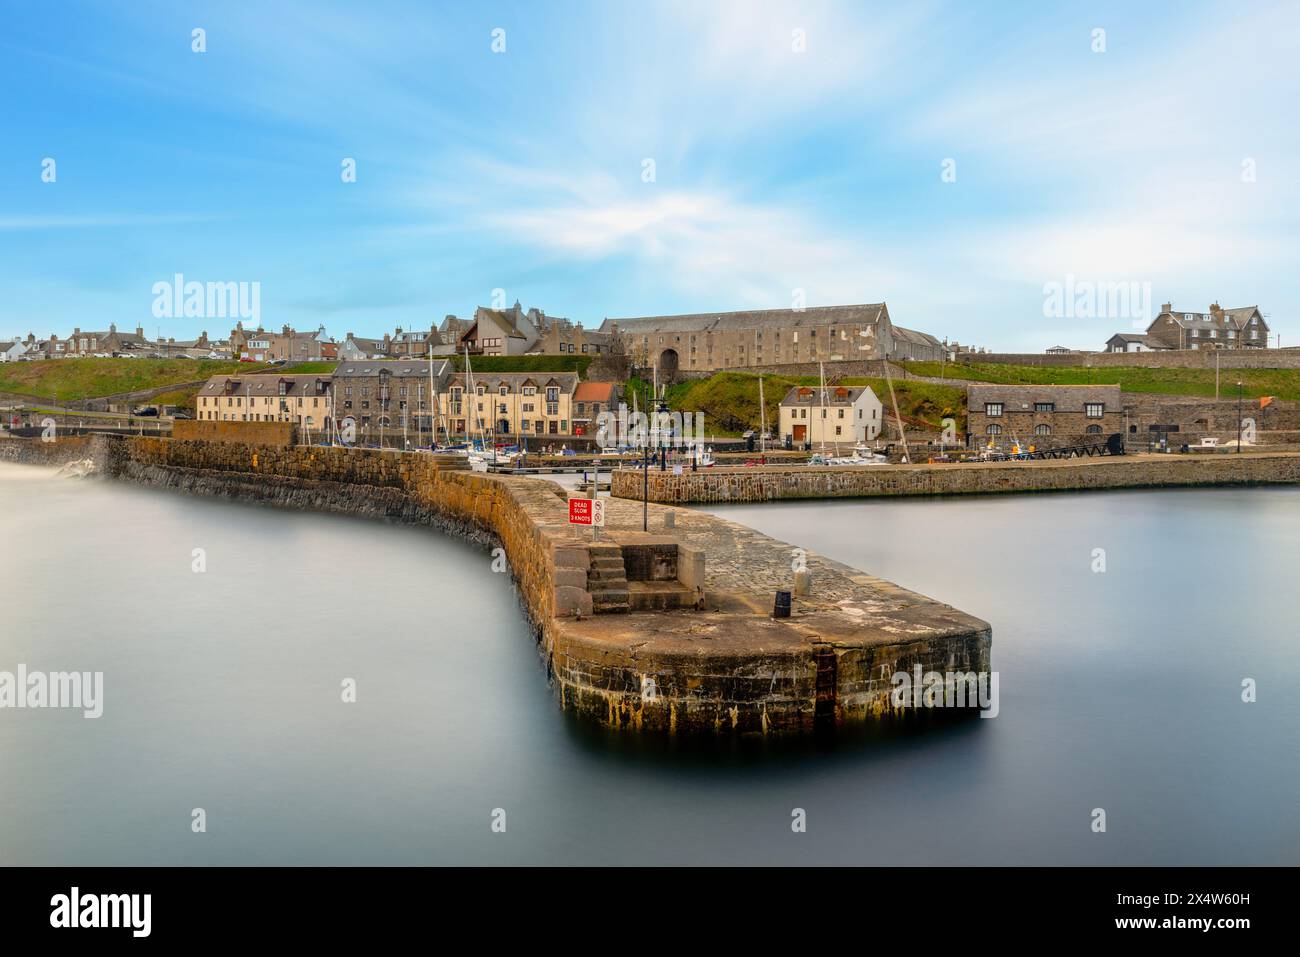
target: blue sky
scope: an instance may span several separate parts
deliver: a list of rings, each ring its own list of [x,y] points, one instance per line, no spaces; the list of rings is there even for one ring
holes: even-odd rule
[[[419,327],[490,304],[494,291],[591,326],[610,316],[790,306],[799,289],[809,305],[887,300],[896,323],[991,348],[1036,351],[1056,343],[1096,349],[1128,319],[1044,317],[1045,282],[1149,282],[1153,300],[1188,309],[1259,304],[1286,345],[1300,345],[1296,102],[1300,102],[1300,4],[932,4],[656,2],[548,3],[68,3],[0,6],[0,335],[142,325],[178,338],[230,328],[223,319],[154,319],[152,284],[181,272],[190,280],[260,282],[263,324],[365,334]],[[191,52],[193,28],[206,30],[207,53]],[[356,159],[357,182],[340,181],[345,157]],[[44,158],[56,160],[56,182],[41,182]],[[492,52],[493,29],[505,30],[505,52]],[[1095,28],[1105,29],[1105,53],[1093,52]],[[945,159],[955,160],[956,181],[942,179]]]

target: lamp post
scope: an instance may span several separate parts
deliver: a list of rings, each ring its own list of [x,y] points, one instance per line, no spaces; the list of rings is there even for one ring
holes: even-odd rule
[[[643,495],[643,532],[648,532],[648,478],[650,450],[647,431],[642,437]],[[650,409],[651,405],[649,388],[645,388],[646,401],[646,408]]]
[[[1242,381],[1237,381],[1238,397],[1238,435],[1236,453],[1241,454],[1242,433]]]

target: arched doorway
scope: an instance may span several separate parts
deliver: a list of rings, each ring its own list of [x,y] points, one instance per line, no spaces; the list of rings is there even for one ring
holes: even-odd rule
[[[677,374],[679,366],[679,357],[676,350],[671,348],[663,350],[660,354],[658,362],[658,373],[661,380],[671,382]]]

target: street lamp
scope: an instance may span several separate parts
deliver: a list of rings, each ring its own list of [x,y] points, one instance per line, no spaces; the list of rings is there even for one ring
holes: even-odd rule
[[[1242,381],[1237,381],[1238,397],[1238,431],[1237,446],[1236,453],[1241,454],[1242,433]]]
[[[650,456],[649,439],[648,429],[642,436],[643,496],[643,532],[648,532],[648,477]],[[646,398],[645,406],[648,411],[651,407],[650,390],[647,384],[644,390]]]

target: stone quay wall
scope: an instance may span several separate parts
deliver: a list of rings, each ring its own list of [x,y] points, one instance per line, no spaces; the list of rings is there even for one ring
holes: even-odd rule
[[[653,502],[678,504],[744,502],[802,499],[1068,491],[1178,486],[1292,484],[1300,482],[1300,452],[1138,456],[966,464],[902,465],[892,466],[715,468],[680,474],[650,470],[649,497]],[[611,495],[638,500],[642,495],[642,471],[627,469],[613,472]]]
[[[172,437],[177,439],[228,442],[268,446],[291,447],[297,443],[297,425],[291,422],[248,422],[209,420],[189,420],[181,419],[174,422],[172,428]]]
[[[65,435],[54,441],[45,442],[38,439],[24,439],[0,436],[0,462],[49,466],[59,466],[75,461],[96,457],[96,447],[92,442],[94,437],[90,435]]]
[[[584,542],[567,526],[567,503],[549,483],[526,484],[463,470],[443,469],[432,457],[377,450],[306,446],[280,447],[142,437],[125,438],[108,471],[115,477],[183,488],[189,491],[379,517],[394,521],[435,525],[479,543],[502,546],[526,608],[536,625],[556,616],[591,615],[591,599],[585,588],[587,561]],[[577,589],[571,581],[579,568],[585,586]]]

